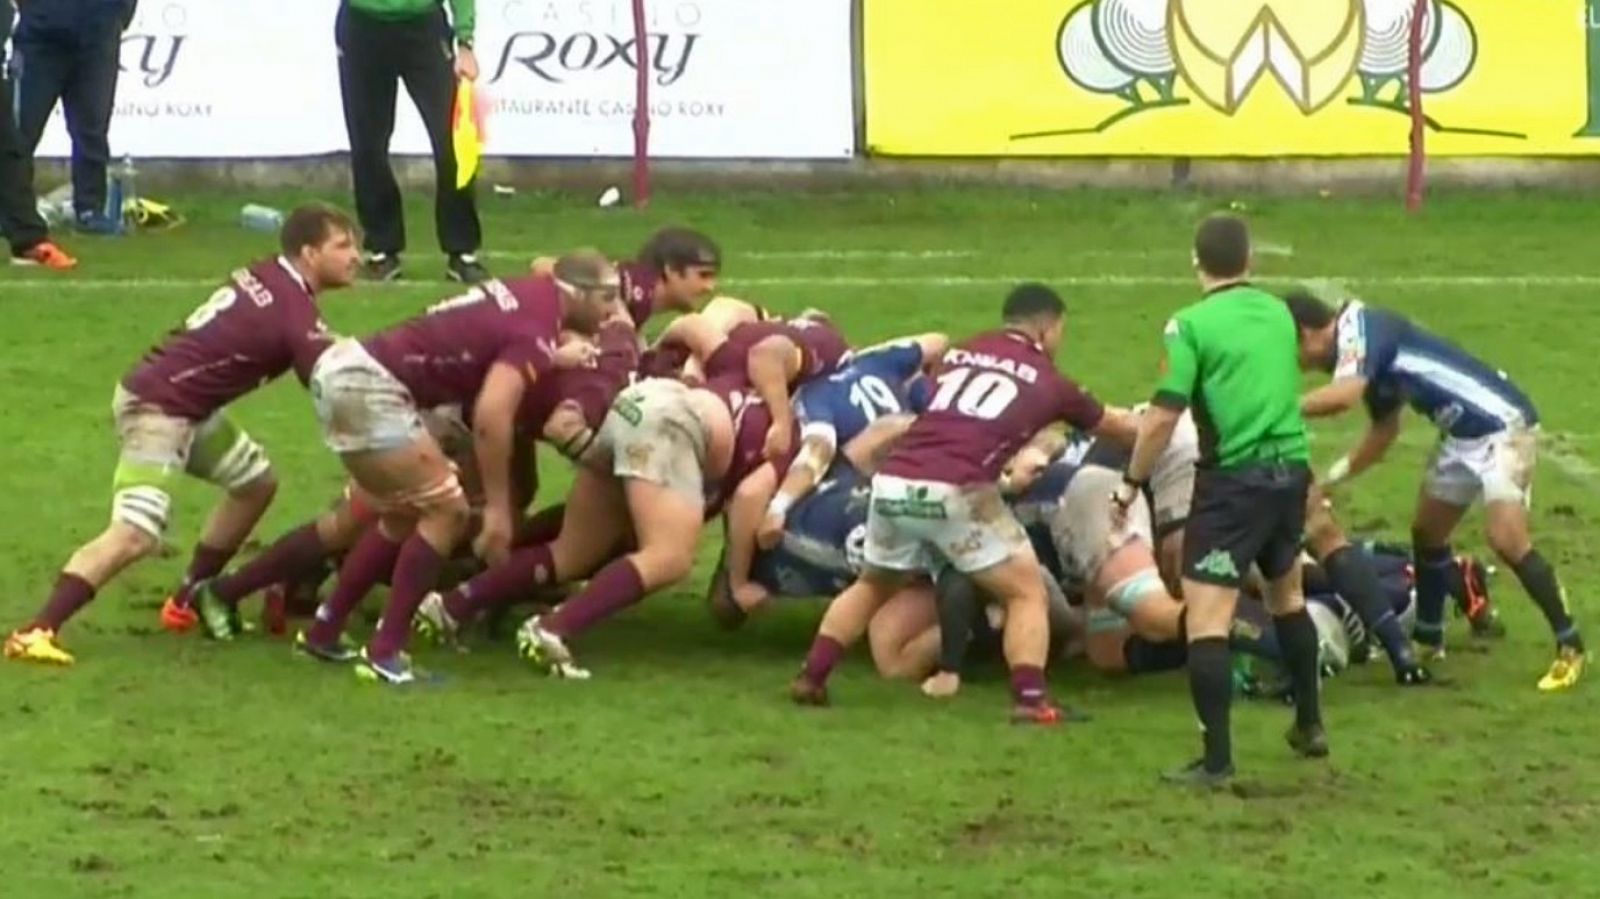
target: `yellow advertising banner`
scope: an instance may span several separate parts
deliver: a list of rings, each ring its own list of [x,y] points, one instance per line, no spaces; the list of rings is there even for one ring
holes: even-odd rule
[[[1414,0],[864,0],[864,51],[868,149],[886,155],[1023,156],[1312,156],[1405,155],[1409,147],[1409,52]],[[1479,0],[1428,0],[1421,24],[1420,86],[1428,155],[1578,155],[1600,153],[1600,0]]]

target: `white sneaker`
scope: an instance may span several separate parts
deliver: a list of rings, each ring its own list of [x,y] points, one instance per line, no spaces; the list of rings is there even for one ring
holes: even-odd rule
[[[449,613],[444,604],[443,596],[437,592],[429,592],[424,598],[413,621],[413,629],[419,635],[438,644],[453,644],[457,642],[459,634],[459,624]]]
[[[553,676],[569,679],[588,680],[592,673],[576,664],[571,652],[560,637],[544,629],[541,625],[541,616],[532,616],[519,627],[516,638],[519,655]]]

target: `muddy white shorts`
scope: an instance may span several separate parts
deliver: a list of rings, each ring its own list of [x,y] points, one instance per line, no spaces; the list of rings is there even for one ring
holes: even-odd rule
[[[907,479],[880,474],[873,477],[864,555],[867,566],[901,572],[924,571],[934,573],[948,565],[963,573],[980,572],[1000,564],[1019,551],[1031,549],[1025,533],[1005,503],[996,484],[959,485]]]
[[[311,375],[309,386],[326,444],[338,454],[398,449],[413,443],[425,433],[424,424],[409,389],[392,373],[374,358],[357,339],[345,338],[329,347],[316,362]]]
[[[1443,437],[1433,452],[1424,475],[1424,487],[1430,497],[1455,506],[1468,507],[1481,496],[1485,503],[1514,502],[1526,505],[1531,502],[1532,479],[1536,463],[1539,428],[1516,427],[1479,438]]]

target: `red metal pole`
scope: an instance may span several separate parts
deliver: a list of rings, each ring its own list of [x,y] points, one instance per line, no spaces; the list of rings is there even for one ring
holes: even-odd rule
[[[1410,25],[1407,77],[1407,86],[1411,124],[1409,164],[1408,168],[1406,209],[1411,213],[1417,212],[1421,207],[1423,199],[1425,168],[1425,122],[1422,106],[1421,70],[1423,59],[1422,45],[1423,25],[1427,10],[1427,0],[1416,0]]]
[[[649,163],[649,132],[650,128],[649,105],[649,53],[647,41],[647,27],[644,0],[633,0],[634,33],[636,53],[636,107],[633,119],[634,141],[633,190],[635,208],[642,208],[648,205],[650,190]]]

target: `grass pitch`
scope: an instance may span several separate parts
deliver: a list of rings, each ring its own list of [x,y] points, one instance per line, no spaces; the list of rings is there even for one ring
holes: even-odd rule
[[[1591,848],[1600,817],[1596,683],[1553,697],[1533,690],[1551,652],[1546,627],[1509,577],[1494,583],[1512,634],[1488,653],[1469,652],[1462,623],[1452,624],[1454,688],[1400,694],[1382,663],[1348,673],[1325,688],[1334,755],[1327,765],[1292,760],[1280,740],[1284,709],[1236,705],[1234,745],[1251,798],[1181,796],[1155,787],[1155,773],[1191,757],[1197,736],[1182,675],[1116,682],[1077,666],[1052,672],[1053,687],[1097,720],[1051,732],[1007,727],[1003,677],[971,683],[953,703],[935,706],[907,685],[879,682],[859,654],[836,677],[832,710],[795,710],[783,697],[822,605],[790,603],[731,635],[716,631],[700,605],[706,563],[685,590],[654,598],[575,647],[597,678],[585,684],[548,681],[520,667],[507,644],[480,644],[472,655],[419,650],[422,663],[449,676],[439,687],[400,693],[359,684],[349,672],[292,658],[284,641],[256,637],[225,647],[159,633],[155,607],[179,575],[211,497],[193,484],[179,492],[171,557],[147,563],[107,589],[63,635],[80,662],[70,671],[0,665],[0,864],[7,896],[399,897],[602,896],[1327,896],[1590,895],[1600,869]],[[953,188],[891,194],[666,196],[646,214],[596,210],[588,199],[547,193],[484,201],[491,268],[509,274],[535,253],[585,244],[628,255],[655,225],[678,220],[710,230],[726,247],[726,291],[784,310],[824,307],[860,342],[931,328],[962,335],[991,326],[1008,284],[1033,277],[1061,287],[1072,311],[1061,366],[1109,400],[1139,401],[1153,384],[1163,319],[1195,296],[1186,249],[1194,221],[1227,199]],[[1596,560],[1588,542],[1600,507],[1600,393],[1593,389],[1600,275],[1591,198],[1440,195],[1414,220],[1389,201],[1249,199],[1265,284],[1322,276],[1413,315],[1512,372],[1540,405],[1551,440],[1540,469],[1534,529],[1595,639]],[[40,605],[63,559],[105,521],[115,446],[107,413],[113,381],[231,267],[271,250],[271,239],[233,224],[245,200],[293,203],[294,196],[167,196],[190,217],[179,231],[117,240],[70,239],[84,265],[70,276],[0,271],[0,308],[8,338],[0,360],[0,426],[6,474],[0,529],[0,623],[12,628]],[[258,536],[268,540],[323,506],[341,482],[301,388],[290,378],[242,402],[237,419],[268,447],[284,486]],[[362,334],[448,294],[423,204],[410,204],[409,283],[329,294],[325,314],[336,330]],[[1343,519],[1359,531],[1404,538],[1429,428],[1414,418],[1393,458],[1346,493]],[[1319,466],[1355,439],[1358,419],[1316,429]],[[567,477],[551,461],[542,502],[558,499]],[[1457,545],[1483,552],[1474,515]]]

